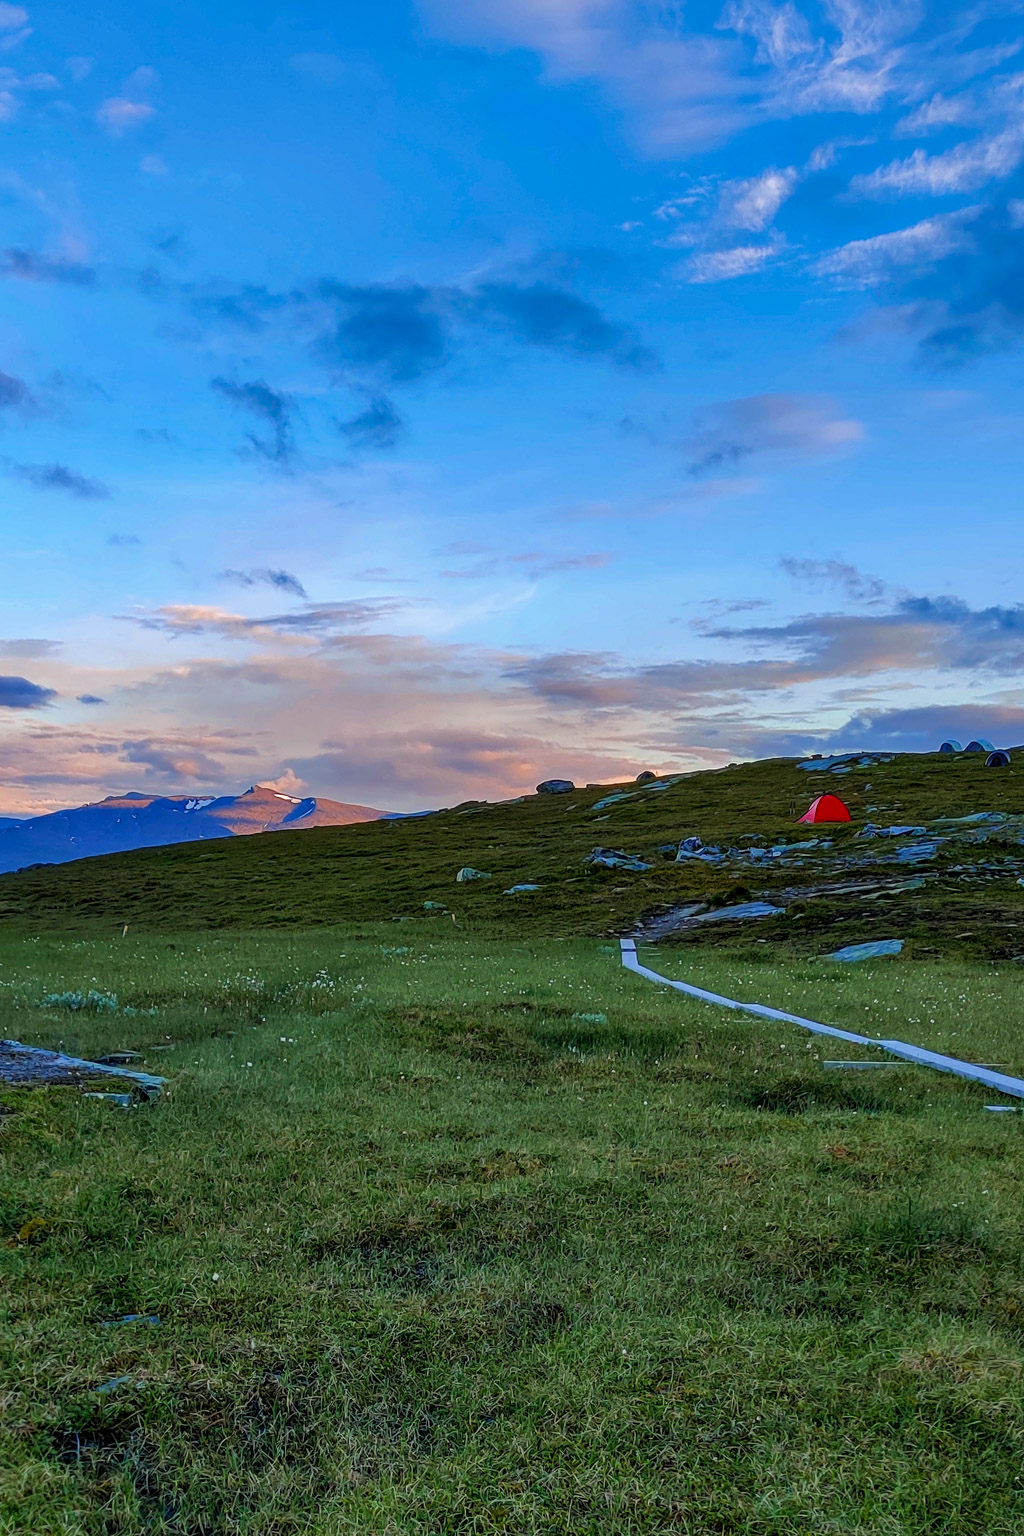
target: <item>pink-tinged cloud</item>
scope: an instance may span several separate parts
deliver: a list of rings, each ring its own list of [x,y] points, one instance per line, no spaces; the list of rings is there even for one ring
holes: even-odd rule
[[[245,616],[212,605],[172,604],[153,611],[144,610],[121,617],[148,629],[174,636],[207,635],[227,639],[302,643],[302,637],[317,641],[376,623],[408,606],[406,599],[385,597],[377,599],[356,599],[340,603],[308,604],[294,611],[254,618]]]
[[[115,97],[107,99],[97,110],[96,117],[99,124],[113,137],[120,137],[153,117],[156,109],[148,102],[132,100],[125,97]]]
[[[687,447],[691,455],[690,473],[703,474],[769,455],[797,459],[827,457],[847,449],[864,439],[864,428],[858,420],[843,415],[836,402],[824,396],[782,393],[773,393],[717,402],[697,413]]]
[[[378,801],[409,803],[417,795],[424,806],[453,804],[467,798],[499,799],[532,792],[538,782],[551,777],[567,777],[578,783],[618,781],[635,776],[649,761],[636,755],[599,751],[533,736],[502,735],[477,729],[444,729],[409,732],[386,732],[351,741],[326,741],[322,751],[308,759],[295,759],[295,765],[304,783],[342,786],[348,796],[373,785]]]
[[[654,662],[586,651],[531,655],[337,627],[337,612],[296,647],[293,634],[259,620],[258,646],[235,659],[180,654],[191,637],[210,643],[236,635],[206,614],[154,642],[174,651],[174,662],[144,669],[77,668],[43,641],[17,642],[33,653],[30,704],[46,697],[46,710],[21,707],[7,711],[0,753],[0,812],[40,811],[127,790],[225,793],[291,773],[314,794],[399,810],[518,795],[548,777],[606,781],[631,777],[642,768],[680,771],[747,755],[832,742],[838,728],[880,744],[903,731],[886,700],[915,688],[915,708],[945,703],[951,680],[980,708],[989,694],[1010,731],[1019,700],[1005,691],[1024,670],[1024,605],[972,609],[960,599],[919,597],[888,587],[840,561],[789,560],[785,568],[796,581],[827,588],[858,611],[810,613],[778,622],[742,623],[743,606],[719,607],[677,632],[685,655]],[[87,726],[76,702],[85,695],[107,701]]]

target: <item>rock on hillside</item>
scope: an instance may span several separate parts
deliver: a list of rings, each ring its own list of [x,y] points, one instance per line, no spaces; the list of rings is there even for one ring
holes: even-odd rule
[[[0,825],[0,874],[38,864],[68,862],[97,855],[163,845],[252,834],[270,831],[346,825],[378,819],[384,813],[372,808],[315,798],[296,799],[264,786],[253,786],[240,795],[208,798],[181,796],[154,797],[134,793],[110,797],[98,803]]]

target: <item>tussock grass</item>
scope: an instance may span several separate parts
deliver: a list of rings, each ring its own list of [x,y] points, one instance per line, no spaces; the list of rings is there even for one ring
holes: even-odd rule
[[[287,1533],[597,1533],[790,1536],[821,1532],[1014,1536],[1024,1527],[1024,1252],[1021,1241],[1021,1118],[986,1115],[984,1089],[915,1069],[833,1076],[819,1058],[847,1054],[786,1026],[737,1019],[626,975],[615,950],[596,941],[510,943],[381,923],[376,929],[5,941],[0,948],[0,1033],[89,1055],[129,1047],[172,1082],[160,1103],[125,1112],[65,1089],[1,1093],[0,1263],[2,1267],[2,1530],[44,1536],[283,1536]],[[943,1047],[965,1028],[987,1059],[1011,1059],[1017,1049],[1010,977],[988,966],[826,968],[758,964],[707,953],[699,982]],[[117,997],[120,1013],[39,1006],[41,997],[94,989]],[[129,1312],[161,1319],[104,1328]],[[657,963],[693,966],[681,950]]]

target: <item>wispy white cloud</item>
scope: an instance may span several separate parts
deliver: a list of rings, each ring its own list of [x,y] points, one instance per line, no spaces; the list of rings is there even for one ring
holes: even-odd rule
[[[712,143],[730,135],[751,119],[740,81],[744,68],[744,46],[738,39],[719,32],[686,31],[670,9],[648,11],[629,0],[420,0],[420,7],[437,32],[458,41],[497,46],[530,48],[541,57],[547,77],[554,81],[599,80],[646,152],[671,155],[685,147]]]
[[[7,89],[22,91],[52,91],[59,88],[59,82],[53,74],[43,71],[38,71],[27,74],[22,74],[10,67],[4,65],[0,70],[0,85]]]
[[[876,236],[850,242],[818,258],[812,268],[816,275],[833,279],[845,286],[866,287],[885,280],[895,272],[905,268],[924,269],[956,251],[969,249],[972,243],[970,223],[981,212],[980,208],[970,208],[953,214],[933,216],[908,227]]]
[[[653,211],[653,215],[656,219],[665,222],[689,216],[696,210],[706,212],[717,195],[720,185],[720,178],[711,175],[688,179],[684,184],[684,189],[675,193],[672,197],[661,202]]]
[[[0,4],[0,52],[9,52],[18,47],[32,35],[32,28],[28,25],[29,13],[25,8],[2,0]]]
[[[1019,124],[1024,106],[1024,72],[1013,72],[970,84],[965,88],[953,91],[937,91],[896,122],[893,132],[898,136],[924,136],[950,127],[972,125],[991,129],[995,125],[1013,126]],[[992,62],[1003,62],[1003,57],[1019,52],[1024,43],[1021,39]]]
[[[975,191],[993,181],[1001,180],[1013,172],[1024,157],[1024,126],[1017,124],[992,135],[983,136],[939,154],[929,155],[919,147],[909,157],[891,162],[868,174],[854,177],[849,187],[852,195],[866,198],[949,195]]]
[[[718,282],[744,276],[761,269],[785,249],[785,239],[772,230],[777,215],[812,166],[770,167],[753,176],[721,182],[716,188],[708,177],[687,192],[662,204],[654,215],[663,221],[680,218],[680,224],[662,243],[669,247],[693,247],[697,253],[675,274],[692,283]],[[735,243],[739,232],[763,236],[760,242]]]
[[[952,97],[937,93],[900,120],[895,126],[894,133],[913,137],[922,136],[953,126],[957,126],[973,121],[975,112],[974,103],[964,94]]]
[[[685,32],[672,12],[648,12],[630,0],[420,0],[420,8],[437,32],[455,40],[491,46],[527,47],[541,56],[547,77],[555,82],[591,78],[602,82],[614,104],[625,113],[638,139],[648,152],[658,154],[719,140],[749,120],[737,83],[744,55],[736,40],[719,33]]]
[[[772,168],[752,177],[727,181],[718,186],[716,196],[708,184],[693,188],[692,192],[662,204],[654,213],[663,222],[678,218],[682,221],[661,243],[669,248],[688,247],[696,252],[673,274],[690,284],[726,281],[757,272],[785,249],[785,241],[770,229],[779,210],[795,188],[801,176],[794,166],[782,169]],[[735,243],[740,232],[762,235],[760,242]],[[714,194],[714,205],[708,208]]]
[[[771,168],[753,177],[728,183],[723,189],[720,204],[720,216],[723,222],[732,228],[760,232],[772,225],[779,210],[796,188],[800,175],[794,166],[781,169]]]
[[[904,53],[897,43],[914,31],[922,15],[918,5],[872,0],[828,0],[824,8],[829,26],[815,36],[806,19],[789,0],[778,6],[763,0],[737,0],[725,10],[721,24],[756,40],[758,62],[768,67],[765,108],[773,117],[839,109],[864,114],[875,110],[896,87],[904,65]]]
[[[13,120],[27,98],[34,94],[53,93],[59,89],[59,81],[50,73],[41,71],[25,74],[7,66],[0,66],[0,122]],[[0,30],[0,52],[3,47],[4,33]]]
[[[755,61],[781,71],[804,64],[810,64],[819,57],[820,48],[811,31],[808,21],[789,0],[777,5],[767,0],[735,0],[723,13],[721,25],[753,39],[756,45]]]
[[[959,13],[943,26],[922,28],[931,18],[923,0],[825,0],[818,12],[804,11],[790,0],[730,0],[714,25],[702,30],[679,5],[648,5],[639,0],[418,0],[419,8],[435,31],[453,40],[482,46],[531,49],[541,58],[547,78],[555,82],[584,79],[598,81],[648,153],[667,154],[721,140],[762,121],[841,111],[868,116],[895,102],[907,108],[996,68],[1020,48],[1016,42],[972,49],[966,44],[987,13],[984,5]]]
[[[774,243],[755,245],[746,245],[696,254],[683,268],[681,274],[687,282],[698,284],[734,279],[752,274],[760,270],[778,254],[779,246]]]

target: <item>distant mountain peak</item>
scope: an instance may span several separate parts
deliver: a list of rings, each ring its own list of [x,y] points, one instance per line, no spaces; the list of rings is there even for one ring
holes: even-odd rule
[[[271,799],[281,800],[294,804],[302,803],[303,797],[297,797],[289,795],[269,785],[253,784],[236,798],[240,800],[255,798],[264,800]]]
[[[374,808],[311,797],[300,799],[264,785],[253,785],[237,796],[153,795],[132,791],[75,808],[16,821],[0,822],[0,874],[41,863],[59,863],[137,848],[285,830],[306,830],[321,826],[339,826],[379,819],[384,813]]]

